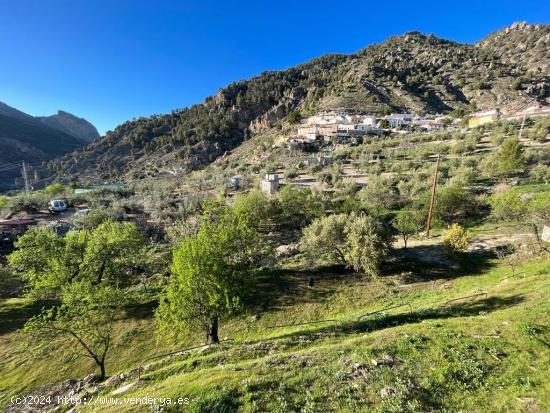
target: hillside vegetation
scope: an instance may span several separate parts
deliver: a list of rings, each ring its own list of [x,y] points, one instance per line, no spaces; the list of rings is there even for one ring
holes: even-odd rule
[[[415,32],[392,38],[381,44],[370,46],[352,55],[326,55],[288,70],[263,73],[249,80],[236,82],[222,89],[214,96],[206,98],[204,103],[165,114],[128,121],[106,134],[105,138],[51,164],[50,168],[58,178],[67,179],[84,176],[97,180],[144,177],[162,175],[179,175],[208,164],[253,136],[262,134],[283,121],[293,111],[309,114],[325,109],[342,109],[346,111],[379,114],[396,111],[467,113],[475,109],[493,109],[499,106],[504,112],[517,110],[535,102],[545,103],[550,91],[550,83],[547,67],[542,63],[549,60],[550,26],[517,24],[492,35],[476,45],[460,44]]]
[[[58,407],[57,395],[84,401],[75,411],[308,412],[494,412],[511,411],[542,412],[550,409],[549,353],[550,195],[550,116],[492,122],[468,129],[365,135],[361,142],[323,140],[313,149],[281,146],[281,137],[291,133],[299,116],[338,106],[363,112],[409,109],[452,112],[458,118],[477,107],[546,101],[547,68],[532,56],[544,56],[549,26],[519,24],[506,29],[474,45],[462,45],[413,32],[348,56],[326,56],[286,71],[272,72],[228,86],[202,104],[163,115],[126,122],[101,140],[50,164],[59,180],[41,190],[0,197],[0,213],[14,217],[34,216],[38,223],[22,234],[5,234],[0,249],[0,404],[7,412],[70,410],[70,403]],[[11,403],[12,397],[51,396],[54,400],[41,407]],[[264,174],[281,176],[280,186],[268,194],[257,189]],[[51,198],[64,198],[69,208],[56,216],[44,212]],[[180,399],[183,404],[162,405],[136,402],[145,397]],[[128,185],[90,186],[83,192],[74,188],[117,177]],[[520,64],[512,55],[523,50],[528,56]],[[533,72],[518,84],[512,85],[528,67]]]

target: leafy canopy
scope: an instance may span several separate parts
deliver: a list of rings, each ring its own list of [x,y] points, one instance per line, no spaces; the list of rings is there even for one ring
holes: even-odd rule
[[[161,297],[156,314],[160,327],[160,331],[177,339],[191,331],[201,330],[208,332],[215,326],[216,331],[219,318],[242,311],[253,269],[258,259],[259,249],[256,231],[230,209],[216,220],[205,220],[195,236],[186,236],[174,251],[169,282]]]
[[[351,213],[330,215],[317,219],[303,231],[301,246],[311,259],[322,259],[334,263],[338,263],[370,275],[375,275],[380,264],[387,254],[392,238],[380,220],[364,214]]]
[[[8,258],[9,264],[16,270],[20,272],[29,285],[31,296],[39,297],[56,296],[65,285],[78,281],[84,281],[96,284],[103,283],[114,286],[126,286],[132,281],[131,276],[132,264],[140,256],[139,252],[145,243],[144,237],[134,224],[108,221],[89,232],[85,230],[71,231],[64,237],[58,237],[53,230],[47,227],[33,228],[20,237],[15,244],[16,249]]]

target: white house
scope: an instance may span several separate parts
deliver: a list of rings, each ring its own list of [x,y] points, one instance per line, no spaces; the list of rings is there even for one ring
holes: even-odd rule
[[[414,115],[410,113],[406,113],[400,114],[393,113],[387,118],[389,122],[391,127],[400,127],[408,125],[414,119]]]
[[[355,129],[355,125],[351,123],[347,123],[343,124],[338,124],[337,129],[338,132],[348,132]]]
[[[375,127],[377,123],[377,119],[373,116],[363,115],[365,116],[361,116],[360,124],[363,125],[369,126],[370,127]]]
[[[414,122],[414,126],[415,125],[419,127],[428,131],[431,131],[444,129],[445,126],[443,122],[439,120],[435,119],[422,119],[424,120],[419,120]]]

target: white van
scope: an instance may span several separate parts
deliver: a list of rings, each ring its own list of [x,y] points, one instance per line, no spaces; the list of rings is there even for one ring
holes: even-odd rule
[[[49,211],[53,213],[61,212],[65,210],[66,210],[67,206],[64,200],[57,199],[55,200],[51,200],[49,204]]]

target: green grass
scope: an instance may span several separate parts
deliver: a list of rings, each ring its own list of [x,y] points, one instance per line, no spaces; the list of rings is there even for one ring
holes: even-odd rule
[[[415,250],[395,256],[378,279],[369,280],[335,267],[322,268],[318,271],[305,271],[300,256],[290,261],[280,270],[262,275],[252,312],[221,324],[221,337],[233,339],[216,347],[159,360],[142,376],[142,385],[119,397],[189,397],[192,402],[180,411],[313,411],[418,412],[431,411],[487,411],[550,410],[550,385],[545,368],[549,363],[550,261],[541,259],[524,262],[516,277],[510,278],[510,270],[487,256],[470,255],[457,260],[458,266],[427,265],[414,260]],[[0,336],[0,354],[8,359],[0,368],[1,404],[6,405],[8,395],[23,393],[38,385],[86,375],[94,369],[90,364],[56,360],[54,350],[49,360],[31,360],[21,365],[22,355],[10,353],[15,346],[13,329],[35,310],[19,298],[0,301],[0,315],[11,319],[13,324],[3,329]],[[134,368],[151,355],[196,344],[196,339],[174,346],[155,342],[150,304],[130,309],[127,318],[120,321],[119,339],[125,337],[127,342],[115,349],[107,364],[109,374]],[[90,411],[151,411],[147,406],[87,406]],[[373,366],[370,359],[380,359],[387,355],[399,358],[401,362],[392,367]],[[407,302],[411,307],[399,307],[358,321],[360,314]],[[489,295],[451,302],[444,306],[445,301],[484,291]],[[380,392],[387,385],[396,390],[395,396],[383,399]],[[326,319],[337,321],[302,325],[288,325]],[[314,277],[314,287],[306,285],[309,277]],[[109,390],[100,395],[109,398]]]
[[[396,288],[391,285],[399,277],[390,277],[383,282],[347,281],[331,290],[325,303],[321,298],[308,302],[299,290],[292,292],[294,303],[270,311],[255,322],[237,321],[225,326],[225,333],[232,332],[237,341],[200,353],[191,353],[164,364],[143,376],[142,385],[124,396],[191,397],[191,411],[207,411],[198,408],[205,399],[217,404],[222,398],[228,411],[272,411],[396,411],[478,411],[481,405],[484,411],[520,411],[528,407],[544,411],[550,408],[550,387],[545,368],[550,361],[549,353],[548,304],[550,262],[538,260],[524,264],[519,276],[503,281],[510,271],[491,262],[479,275],[449,276],[449,280],[432,282],[418,280],[409,288]],[[382,307],[392,302],[409,302],[413,309],[400,308],[364,321],[357,321],[358,314]],[[336,323],[267,329],[272,322],[299,322],[323,317],[339,319]],[[380,359],[387,354],[403,361],[393,367],[372,366],[371,359]],[[456,302],[441,308],[446,300],[487,290],[489,296]],[[385,385],[396,389],[396,396],[384,400],[379,393]],[[135,411],[136,407],[103,408],[94,411]]]

